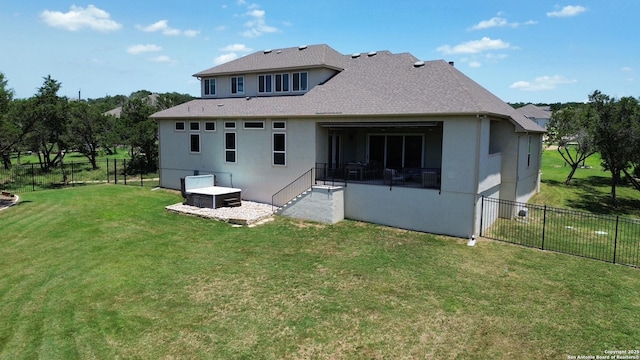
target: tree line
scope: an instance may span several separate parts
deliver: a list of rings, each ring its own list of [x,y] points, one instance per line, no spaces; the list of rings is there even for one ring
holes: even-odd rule
[[[553,112],[547,128],[548,132],[546,142],[551,145],[558,145],[557,150],[571,169],[564,183],[568,185],[579,166],[589,157],[596,153],[600,153],[603,168],[611,172],[611,192],[613,205],[617,206],[616,187],[620,184],[623,173],[626,178],[636,189],[640,191],[640,184],[638,180],[640,176],[640,103],[638,99],[631,97],[614,98],[596,90],[590,95],[586,104],[576,103]]]
[[[0,72],[0,155],[2,159],[2,165],[6,170],[12,166],[11,154],[23,154],[29,152],[37,155],[41,169],[46,171],[63,165],[67,151],[76,151],[85,156],[94,169],[98,169],[97,158],[100,150],[107,154],[116,153],[119,147],[126,147],[132,160],[130,164],[138,170],[155,171],[157,167],[158,149],[158,134],[156,122],[148,118],[153,113],[194,99],[191,95],[174,93],[153,94],[145,90],[137,91],[128,96],[121,95],[104,97],[99,99],[73,100],[58,95],[62,84],[50,76],[44,77],[42,85],[33,97],[25,99],[14,99],[14,91],[10,88],[4,74]],[[109,115],[105,112],[118,107],[122,109],[119,116]]]

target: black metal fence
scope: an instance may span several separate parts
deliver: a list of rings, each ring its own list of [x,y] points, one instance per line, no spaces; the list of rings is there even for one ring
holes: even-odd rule
[[[27,192],[48,189],[94,184],[109,183],[155,187],[159,185],[158,173],[146,171],[129,160],[123,159],[105,159],[98,162],[98,169],[94,169],[90,162],[67,162],[54,168],[44,169],[39,164],[13,165],[8,169],[0,168],[0,190],[15,193]]]
[[[481,203],[480,235],[484,237],[530,247],[614,263],[640,267],[640,219],[629,218],[618,216],[595,214],[579,211],[549,207],[545,205],[530,204],[483,197]]]

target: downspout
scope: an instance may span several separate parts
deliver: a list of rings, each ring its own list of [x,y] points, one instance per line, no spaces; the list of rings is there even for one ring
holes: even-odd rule
[[[480,150],[482,122],[482,118],[480,114],[476,114],[477,124],[476,147],[475,165],[474,178],[475,176],[474,185],[474,194],[473,213],[472,234],[468,237],[475,239],[475,233],[477,229],[476,227],[478,219],[478,213],[477,215],[478,208],[477,203],[478,205],[479,180],[480,162]]]

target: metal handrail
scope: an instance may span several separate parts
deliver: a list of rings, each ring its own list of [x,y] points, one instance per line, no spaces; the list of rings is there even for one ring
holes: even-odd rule
[[[274,194],[272,196],[272,207],[273,209],[282,207],[284,205],[306,191],[312,187],[314,179],[313,172],[314,174],[314,168],[312,168],[306,172]]]

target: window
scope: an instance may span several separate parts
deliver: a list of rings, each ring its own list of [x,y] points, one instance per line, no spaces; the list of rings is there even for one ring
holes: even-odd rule
[[[231,93],[234,94],[243,94],[244,92],[244,78],[243,76],[240,76],[236,77],[231,77]]]
[[[273,129],[277,129],[282,130],[286,129],[286,122],[284,121],[273,121],[272,126]]]
[[[225,162],[230,163],[237,163],[236,154],[237,149],[236,142],[236,132],[226,132],[225,135]]]
[[[293,91],[306,91],[308,86],[308,73],[306,72],[300,72],[298,73],[293,73]]]
[[[227,129],[235,129],[236,127],[236,122],[234,121],[228,121],[224,123],[224,128]]]
[[[198,122],[191,122],[190,121],[189,126],[190,131],[199,131],[200,129],[200,123]]]
[[[289,75],[288,73],[285,73],[281,74],[276,74],[275,77],[275,92],[288,92],[289,90]]]
[[[261,93],[271,93],[272,91],[272,75],[259,75],[258,78],[258,92]]]
[[[185,122],[179,121],[177,122],[175,122],[175,130],[178,131],[184,131],[185,129]]]
[[[204,94],[207,95],[215,95],[216,93],[216,80],[217,79],[214,78],[210,79],[204,79]]]
[[[282,166],[286,165],[286,133],[273,133],[273,165],[282,165]]]
[[[265,128],[265,124],[264,121],[246,121],[243,123],[244,129],[263,129]]]
[[[200,134],[195,133],[191,133],[193,134],[190,134],[190,152],[193,153],[200,153]]]
[[[216,123],[213,121],[205,121],[204,126],[204,130],[210,132],[214,132],[216,129]]]

